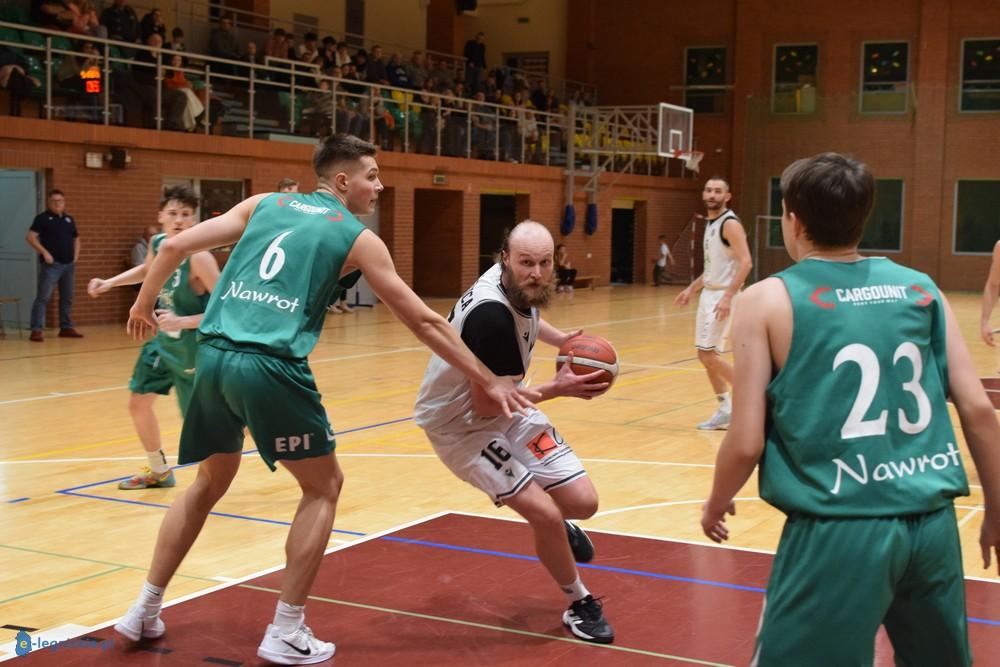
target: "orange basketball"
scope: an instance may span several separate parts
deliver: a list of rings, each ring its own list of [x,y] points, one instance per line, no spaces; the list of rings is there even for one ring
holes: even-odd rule
[[[613,383],[619,372],[617,352],[611,343],[602,337],[593,335],[579,335],[567,341],[560,349],[557,358],[557,371],[565,363],[571,351],[573,355],[572,371],[578,375],[585,375],[601,369],[605,373],[596,381]]]

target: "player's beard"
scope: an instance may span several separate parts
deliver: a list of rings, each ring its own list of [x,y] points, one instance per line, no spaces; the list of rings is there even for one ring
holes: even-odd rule
[[[532,307],[545,308],[550,301],[552,292],[551,283],[541,283],[538,290],[532,295],[518,285],[516,278],[507,265],[503,265],[503,282],[509,300],[513,306],[522,310],[526,310]]]

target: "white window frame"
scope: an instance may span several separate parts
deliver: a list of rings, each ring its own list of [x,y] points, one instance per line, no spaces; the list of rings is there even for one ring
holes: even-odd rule
[[[689,107],[687,99],[689,84],[687,80],[687,71],[689,50],[694,49],[722,49],[725,54],[724,63],[726,80],[730,80],[730,47],[720,44],[713,45],[710,44],[706,45],[689,45],[684,48],[684,55],[682,65],[681,79],[683,83],[684,100],[683,101],[684,106]],[[718,91],[723,98],[721,104],[722,110],[715,112],[695,112],[696,114],[704,116],[722,116],[727,114],[727,106],[725,98],[728,84],[724,82]],[[714,92],[714,90],[705,90],[704,92]]]
[[[858,102],[858,111],[860,114],[881,116],[890,115],[899,115],[908,113],[910,109],[909,101],[911,92],[911,86],[910,65],[911,45],[909,40],[890,40],[886,41],[872,40],[862,41],[860,48],[860,59],[861,63]],[[865,47],[870,44],[889,44],[891,43],[902,43],[906,44],[907,53],[906,72],[906,79],[903,84],[905,105],[903,109],[898,111],[865,111],[863,107],[865,88],[865,72],[866,66],[865,51]]]
[[[783,116],[803,116],[818,113],[818,94],[820,86],[820,44],[817,42],[787,42],[785,43],[775,43],[772,47],[771,90],[771,101],[770,110],[772,114],[777,114]],[[788,112],[775,110],[775,104],[777,88],[776,76],[777,60],[777,49],[783,47],[804,47],[807,46],[816,47],[816,70],[815,75],[816,79],[815,88],[817,95],[817,103],[815,108],[810,111],[802,111]]]
[[[957,101],[958,105],[958,112],[964,114],[993,114],[1000,113],[1000,108],[991,110],[964,110],[962,107],[962,101],[965,81],[964,76],[964,55],[966,43],[970,41],[1000,41],[1000,37],[968,37],[962,39],[960,43],[959,64],[959,76],[958,97]],[[965,180],[977,180],[975,179],[962,179]],[[1000,78],[997,82],[1000,83]]]

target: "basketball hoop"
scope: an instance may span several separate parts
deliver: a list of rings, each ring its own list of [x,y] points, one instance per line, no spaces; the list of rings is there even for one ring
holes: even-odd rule
[[[690,151],[674,150],[671,155],[673,158],[682,160],[685,164],[685,168],[695,173],[698,173],[700,168],[700,161],[703,159],[704,155],[703,151]]]

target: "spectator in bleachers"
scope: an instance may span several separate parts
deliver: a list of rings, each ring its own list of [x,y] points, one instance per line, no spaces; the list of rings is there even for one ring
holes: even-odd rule
[[[171,33],[171,38],[166,47],[171,50],[180,51],[187,51],[185,40],[185,34],[182,28],[176,26]]]
[[[296,37],[292,32],[286,33],[287,51],[282,57],[291,60],[298,61],[298,47],[296,43]]]
[[[326,71],[338,64],[336,59],[337,47],[336,41],[330,36],[325,36],[321,42],[320,55],[320,65],[323,70]]]
[[[5,46],[0,45],[0,87],[10,91],[10,114],[14,116],[21,116],[21,101],[31,96],[34,91],[41,89],[41,81],[28,74],[28,63],[19,53]]]
[[[446,88],[444,92],[445,100],[442,104],[443,108],[442,117],[444,123],[442,141],[442,154],[457,157],[466,155],[467,141],[467,120],[468,116],[467,103],[463,100],[457,97],[451,88]]]
[[[205,107],[194,91],[182,70],[183,64],[182,56],[173,54],[170,58],[170,68],[164,71],[165,75],[163,83],[166,90],[177,91],[185,96],[186,104],[181,120],[183,128],[188,131],[194,130],[197,124],[197,120],[202,114]]]
[[[415,101],[420,105],[420,115],[422,123],[422,131],[417,148],[418,152],[429,154],[435,154],[437,150],[438,111],[441,104],[441,98],[436,95],[436,81],[431,78],[425,78],[423,87],[419,94],[415,96]]]
[[[296,59],[305,63],[316,63],[319,59],[319,41],[316,33],[310,32],[304,36],[303,43],[296,48]]]
[[[54,30],[61,30],[68,31],[73,29],[77,14],[66,0],[32,0],[31,7],[31,19],[33,24],[39,27]]]
[[[389,83],[386,64],[383,58],[382,48],[377,45],[372,47],[367,63],[365,75],[364,79],[370,83],[385,85]]]
[[[73,26],[71,30],[76,33],[101,38],[107,38],[107,30],[105,26],[101,25],[98,19],[96,8],[92,0],[69,0],[68,5],[72,11],[76,14]]]
[[[149,35],[155,32],[159,34],[164,42],[166,41],[166,29],[161,10],[156,7],[147,13],[142,19],[140,23],[140,39],[145,43]]]
[[[350,63],[341,68],[342,74],[345,81],[343,85],[346,91],[352,94],[359,95],[366,93],[366,86],[362,85],[360,75],[354,63]]]
[[[420,90],[425,89],[425,82],[428,78],[429,74],[425,62],[425,57],[422,51],[418,50],[413,52],[411,59],[405,66],[410,84],[410,86],[416,90]]]
[[[487,100],[492,101],[495,97],[496,92],[499,90],[495,76],[490,75],[485,78],[480,89],[485,93]]]
[[[485,77],[486,59],[485,32],[478,32],[475,38],[467,41],[463,50],[463,54],[466,59],[466,81],[472,90],[477,90]]]
[[[135,64],[131,73],[133,81],[136,85],[133,90],[140,98],[147,117],[145,121],[147,127],[155,127],[157,73],[156,69],[158,49],[162,48],[163,42],[160,34],[155,32],[150,34],[145,44],[153,50],[140,49],[136,51]],[[182,92],[164,87],[161,92],[163,127],[169,130],[182,131],[186,129],[183,120],[187,105],[187,98]]]
[[[243,54],[233,30],[233,18],[225,15],[219,18],[218,27],[212,30],[209,43],[209,52],[211,56],[233,60],[240,60]],[[212,69],[224,74],[233,74],[235,70],[231,64],[213,63]]]
[[[358,74],[358,78],[365,81],[367,73],[368,55],[364,49],[358,49],[353,56],[350,64],[354,66]]]
[[[264,49],[264,57],[275,57],[286,58],[288,53],[288,43],[285,29],[279,27],[275,29],[265,44]]]
[[[531,104],[536,110],[543,111],[547,111],[546,94],[539,81],[535,83],[530,92],[529,100]]]
[[[445,61],[433,58],[431,54],[427,54],[426,61],[427,75],[434,78],[438,83],[438,89],[443,92],[448,89],[453,89],[455,82],[454,72],[445,66]]]
[[[259,55],[257,44],[253,41],[249,41],[244,48],[244,53],[242,59],[243,61],[252,65],[258,65],[263,64],[263,58]],[[245,75],[249,76],[248,71]]]
[[[519,112],[520,116],[520,130],[524,143],[526,151],[524,158],[524,162],[540,163],[544,161],[542,157],[539,127],[534,112],[523,106]]]
[[[406,68],[403,64],[400,52],[394,52],[391,57],[390,61],[386,68],[387,77],[390,85],[401,88],[409,88],[410,84]]]
[[[542,108],[542,110],[557,114],[561,112],[561,105],[559,100],[556,95],[554,90],[549,89],[546,94],[546,99],[545,104]]]
[[[74,91],[80,97],[85,96],[85,84],[80,73],[96,68],[100,71],[100,55],[93,42],[85,41],[75,48],[76,53],[63,56],[60,64],[54,73],[54,78],[62,88]],[[92,101],[97,102],[96,98]]]
[[[343,67],[353,62],[353,60],[349,52],[349,47],[348,42],[344,41],[337,44],[335,55],[335,64],[339,66]]]
[[[471,108],[472,116],[471,122],[472,126],[472,157],[478,159],[493,159],[495,152],[496,119],[494,109],[484,104],[486,97],[484,91],[477,91],[473,98],[477,104],[473,104]]]
[[[100,23],[106,27],[109,39],[131,42],[136,42],[139,36],[139,20],[133,8],[125,4],[125,0],[114,0],[113,5],[105,9],[100,15]]]

